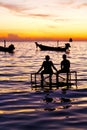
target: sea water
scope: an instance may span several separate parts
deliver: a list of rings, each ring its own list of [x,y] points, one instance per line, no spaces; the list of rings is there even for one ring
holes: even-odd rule
[[[57,129],[64,130],[75,130],[73,129],[82,130],[86,130],[87,128],[87,42],[82,41],[76,42],[78,41],[74,41],[69,44],[71,45],[70,52],[66,54],[71,63],[71,70],[73,71],[77,71],[77,88],[73,85],[71,89],[65,89],[59,88],[61,89],[55,88],[57,89],[46,90],[41,88],[37,89],[38,88],[32,88],[31,83],[30,77],[30,73],[34,73],[37,72],[41,65],[46,55],[49,55],[55,66],[59,71],[60,68],[60,63],[62,59],[62,55],[66,53],[64,52],[46,51],[40,51],[38,47],[37,49],[34,42],[12,42],[15,46],[15,50],[13,54],[6,53],[2,52],[0,52],[0,130],[59,130]],[[51,42],[40,42],[40,44],[48,45],[53,46],[64,46],[65,42],[59,42],[59,44],[55,43],[57,42],[49,41]],[[51,100],[46,100],[47,95]],[[8,42],[7,42],[8,47],[11,42]],[[3,44],[1,41],[0,45],[3,46]]]

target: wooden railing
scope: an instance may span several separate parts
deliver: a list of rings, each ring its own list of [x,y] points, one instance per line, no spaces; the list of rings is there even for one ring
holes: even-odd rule
[[[43,82],[41,78],[41,73],[33,73],[29,74],[31,75],[31,85],[34,86],[57,86],[58,87],[59,85],[59,88],[62,84],[62,86],[65,85],[67,86],[76,85],[77,88],[77,72],[75,71],[71,71],[68,73],[58,73],[60,74],[56,73],[53,73],[52,76],[49,74],[43,74],[44,78]]]

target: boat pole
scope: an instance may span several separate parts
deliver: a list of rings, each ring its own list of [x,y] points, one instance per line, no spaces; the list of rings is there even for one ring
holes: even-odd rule
[[[4,40],[4,46],[6,49],[6,40]]]
[[[57,48],[59,45],[59,40],[57,40]]]

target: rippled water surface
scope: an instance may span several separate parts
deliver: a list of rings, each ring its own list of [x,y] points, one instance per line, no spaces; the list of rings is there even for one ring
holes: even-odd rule
[[[48,51],[44,52],[44,51],[37,50],[35,45],[34,42],[14,42],[15,50],[14,54],[4,53],[5,52],[0,52],[0,130],[59,130],[75,130],[73,129],[82,130],[86,130],[87,128],[87,49],[87,42],[74,42],[70,43],[71,45],[70,52],[67,56],[71,63],[71,70],[73,70],[77,71],[77,75],[78,81],[77,88],[73,85],[70,89],[62,88],[56,89],[58,88],[53,88],[52,90],[39,88],[33,88],[31,87],[30,78],[30,73],[35,72],[38,70],[41,64],[44,59],[45,55],[49,54],[57,69],[60,69],[60,63],[62,59],[62,54],[64,54],[64,51],[63,53],[59,52]],[[57,46],[57,42],[41,42],[41,43],[54,46]],[[65,42],[60,42],[59,46],[63,46]],[[7,42],[7,46],[12,43]],[[1,46],[4,43],[0,43]]]

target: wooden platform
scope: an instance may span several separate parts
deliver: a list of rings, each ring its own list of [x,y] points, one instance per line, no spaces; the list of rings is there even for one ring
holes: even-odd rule
[[[34,87],[62,87],[67,86],[68,87],[74,85],[77,87],[77,72],[75,71],[71,71],[68,73],[63,73],[57,74],[59,73],[53,73],[53,74],[51,78],[50,74],[43,74],[44,78],[43,82],[41,79],[41,73],[33,73],[29,74],[31,75],[31,86]]]

